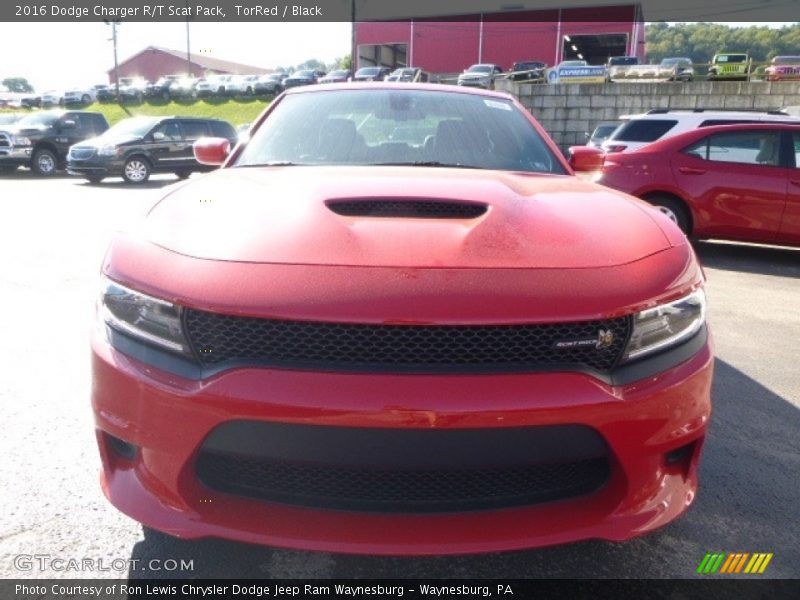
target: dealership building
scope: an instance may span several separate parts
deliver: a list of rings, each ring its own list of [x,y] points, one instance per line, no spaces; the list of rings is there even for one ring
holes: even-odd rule
[[[385,21],[362,21],[356,23],[354,37],[359,67],[379,65],[388,67],[415,66],[434,73],[457,73],[474,63],[495,63],[508,70],[515,61],[538,60],[553,66],[564,60],[584,59],[590,64],[604,64],[609,56],[634,55],[644,59],[644,24],[640,4],[627,5],[521,10],[507,6],[488,12]]]

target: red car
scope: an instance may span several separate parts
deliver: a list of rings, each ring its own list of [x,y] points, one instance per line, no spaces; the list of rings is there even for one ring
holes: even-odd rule
[[[656,206],[678,225],[688,235],[698,238],[715,238],[800,246],[800,125],[774,124],[739,124],[707,127],[664,139],[629,153],[609,155],[605,158],[599,183],[644,199]]]
[[[521,105],[506,94],[422,84],[374,83],[297,88],[278,98],[253,126],[251,139],[230,151],[227,140],[207,139],[195,143],[197,158],[224,167],[169,192],[150,212],[142,228],[114,240],[106,256],[93,352],[93,405],[103,469],[102,488],[115,507],[151,528],[184,538],[218,537],[277,546],[351,553],[390,554],[468,553],[532,547],[590,538],[625,540],[664,525],[684,512],[696,496],[698,461],[709,421],[713,356],[705,320],[704,278],[692,249],[676,226],[647,204],[576,178],[548,136]]]

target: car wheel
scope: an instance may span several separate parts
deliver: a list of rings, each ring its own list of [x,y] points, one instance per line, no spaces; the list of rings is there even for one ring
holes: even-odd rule
[[[82,97],[82,103],[85,105],[87,105],[91,103],[92,102],[91,98],[88,94],[84,94]]]
[[[690,235],[690,225],[688,213],[684,204],[680,201],[672,197],[663,195],[656,195],[645,199],[651,204],[671,220],[676,223],[684,234]]]
[[[145,182],[149,179],[151,173],[151,169],[147,160],[139,156],[134,156],[126,161],[123,170],[123,178],[128,183],[137,184],[141,184]]]
[[[191,175],[192,171],[187,169],[185,170],[181,170],[175,171],[175,175],[180,179],[186,179]]]
[[[98,184],[102,182],[104,178],[105,177],[101,177],[94,176],[90,177],[86,177],[87,181],[91,183],[92,184]]]
[[[40,149],[34,152],[32,159],[31,167],[35,173],[41,176],[50,176],[54,175],[57,169],[57,162],[55,154],[49,150],[45,149]]]

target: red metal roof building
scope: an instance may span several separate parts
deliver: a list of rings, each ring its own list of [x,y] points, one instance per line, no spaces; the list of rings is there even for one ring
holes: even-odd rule
[[[179,74],[186,74],[189,66],[193,77],[201,77],[212,74],[265,74],[273,71],[269,69],[236,63],[194,53],[189,55],[190,60],[187,65],[187,56],[185,52],[154,46],[148,46],[129,58],[119,63],[119,77],[142,77],[150,81],[155,81],[164,75]],[[115,83],[114,68],[108,70],[109,82]]]
[[[530,11],[509,11],[409,20],[360,22],[356,24],[355,40],[359,67],[379,64],[390,67],[415,66],[434,73],[457,73],[474,63],[495,63],[508,70],[515,61],[540,60],[552,66],[566,60],[583,58],[591,64],[604,64],[609,56],[635,55],[644,60],[644,25],[639,4],[607,7],[573,8]]]

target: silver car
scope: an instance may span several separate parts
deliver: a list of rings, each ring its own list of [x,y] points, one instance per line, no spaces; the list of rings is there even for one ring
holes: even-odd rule
[[[487,89],[493,89],[496,78],[504,73],[503,69],[499,66],[494,64],[476,64],[471,66],[459,75],[457,82],[459,86],[466,86],[477,87]]]

